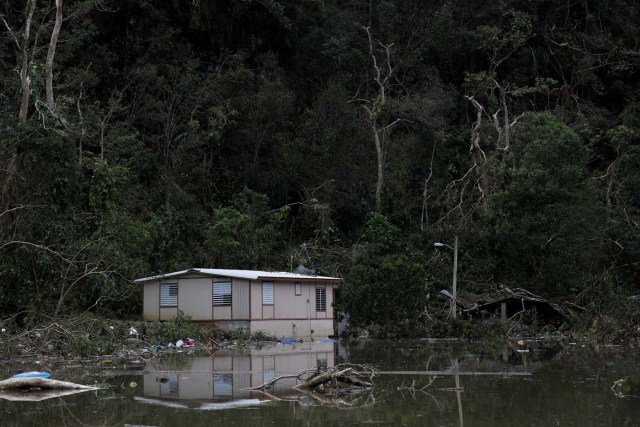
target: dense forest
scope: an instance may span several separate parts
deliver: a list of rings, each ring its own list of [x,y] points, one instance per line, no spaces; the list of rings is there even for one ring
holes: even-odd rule
[[[0,10],[0,316],[23,324],[87,311],[98,316],[134,317],[140,313],[140,291],[131,280],[147,275],[193,267],[237,268],[288,271],[299,264],[345,279],[339,302],[354,326],[368,328],[382,335],[423,335],[432,332],[444,302],[437,291],[451,288],[452,253],[434,250],[433,243],[459,241],[458,285],[461,293],[480,294],[504,287],[525,289],[542,297],[578,306],[590,325],[618,330],[635,328],[640,320],[640,303],[632,297],[640,292],[640,3],[622,0],[438,1],[378,0],[127,0],[4,0]]]

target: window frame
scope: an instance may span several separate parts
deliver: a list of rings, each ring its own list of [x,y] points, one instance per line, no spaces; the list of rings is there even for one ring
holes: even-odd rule
[[[159,302],[160,308],[172,308],[178,306],[178,295],[179,295],[177,282],[160,282],[159,297],[160,295]],[[163,295],[163,290],[168,286],[168,290],[166,291],[166,295]],[[173,303],[173,298],[175,298],[175,303]],[[175,293],[175,295],[171,294]]]
[[[302,294],[302,289],[301,282],[295,282],[294,287],[294,292],[295,296],[301,296]]]
[[[320,287],[316,286],[315,291],[315,302],[316,312],[326,312],[327,310],[326,293],[326,287],[324,286]]]
[[[262,305],[273,306],[275,302],[274,282],[262,282]],[[270,289],[270,298],[268,298],[269,296],[269,292],[265,292],[268,290],[266,289]]]
[[[229,397],[233,396],[233,374],[226,372],[213,372],[213,393],[214,397]]]
[[[221,280],[219,281],[214,281],[212,285],[212,306],[228,306],[232,304],[232,282],[229,280]],[[219,288],[223,286],[228,287],[228,293],[216,293],[216,284]],[[216,301],[216,297],[218,297],[219,301]]]

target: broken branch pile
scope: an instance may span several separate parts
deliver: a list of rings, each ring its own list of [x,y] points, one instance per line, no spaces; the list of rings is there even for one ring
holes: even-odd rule
[[[297,374],[279,376],[272,379],[259,386],[247,389],[261,391],[272,390],[277,382],[289,378],[294,378],[301,383],[294,386],[291,388],[302,390],[311,390],[322,391],[326,393],[355,388],[360,389],[371,389],[374,385],[372,381],[376,373],[373,368],[361,365],[336,365],[336,367],[308,369],[301,371]]]

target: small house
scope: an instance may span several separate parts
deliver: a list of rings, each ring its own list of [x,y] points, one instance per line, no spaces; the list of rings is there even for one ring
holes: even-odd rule
[[[333,303],[341,279],[307,274],[245,270],[196,268],[139,279],[135,281],[143,286],[143,319],[149,321],[169,320],[180,313],[190,317],[192,321],[215,325],[222,329],[244,328],[252,332],[263,331],[277,337],[314,338],[324,338],[335,334]]]

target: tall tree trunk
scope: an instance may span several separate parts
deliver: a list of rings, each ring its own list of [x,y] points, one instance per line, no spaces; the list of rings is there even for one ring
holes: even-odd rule
[[[371,107],[365,107],[368,114],[368,121],[372,130],[377,159],[377,177],[375,197],[375,209],[377,213],[381,212],[381,197],[384,180],[385,145],[387,136],[392,130],[401,120],[397,119],[390,124],[384,126],[379,121],[379,117],[386,104],[386,90],[389,84],[389,81],[393,74],[394,70],[391,64],[391,45],[384,45],[378,41],[373,39],[369,27],[364,27],[367,33],[369,44],[369,51],[372,61],[372,67],[375,74],[373,79],[376,83],[378,87],[376,99],[370,102]],[[382,50],[384,55],[380,65],[373,46],[379,46]]]
[[[375,209],[377,213],[381,213],[381,196],[384,178],[384,153],[381,140],[380,139],[379,131],[377,128],[377,124],[373,121],[372,126],[373,134],[377,157],[377,179],[375,197]]]
[[[36,4],[35,0],[30,0],[28,4],[27,19],[26,19],[24,32],[22,38],[22,44],[21,48],[22,52],[22,66],[20,74],[22,93],[22,98],[19,116],[20,122],[25,122],[27,118],[29,105],[30,93],[29,61],[28,49],[29,45],[31,25]]]
[[[36,0],[30,0],[27,4],[25,25],[22,37],[21,52],[22,56],[21,61],[22,66],[20,72],[21,85],[22,95],[19,113],[19,120],[22,124],[27,121],[30,97],[29,55],[29,46],[31,26],[36,4]],[[18,168],[23,155],[18,149],[14,149],[6,169],[6,176],[2,186],[2,190],[0,194],[0,211],[5,211],[10,208],[12,200],[12,195]],[[2,222],[7,221],[9,216],[7,214]]]
[[[46,74],[45,78],[46,94],[46,104],[50,109],[54,109],[55,105],[54,103],[53,84],[53,63],[60,30],[62,24],[63,14],[62,12],[63,0],[56,0],[56,14],[54,27],[51,36],[46,61],[46,68],[45,66]]]

